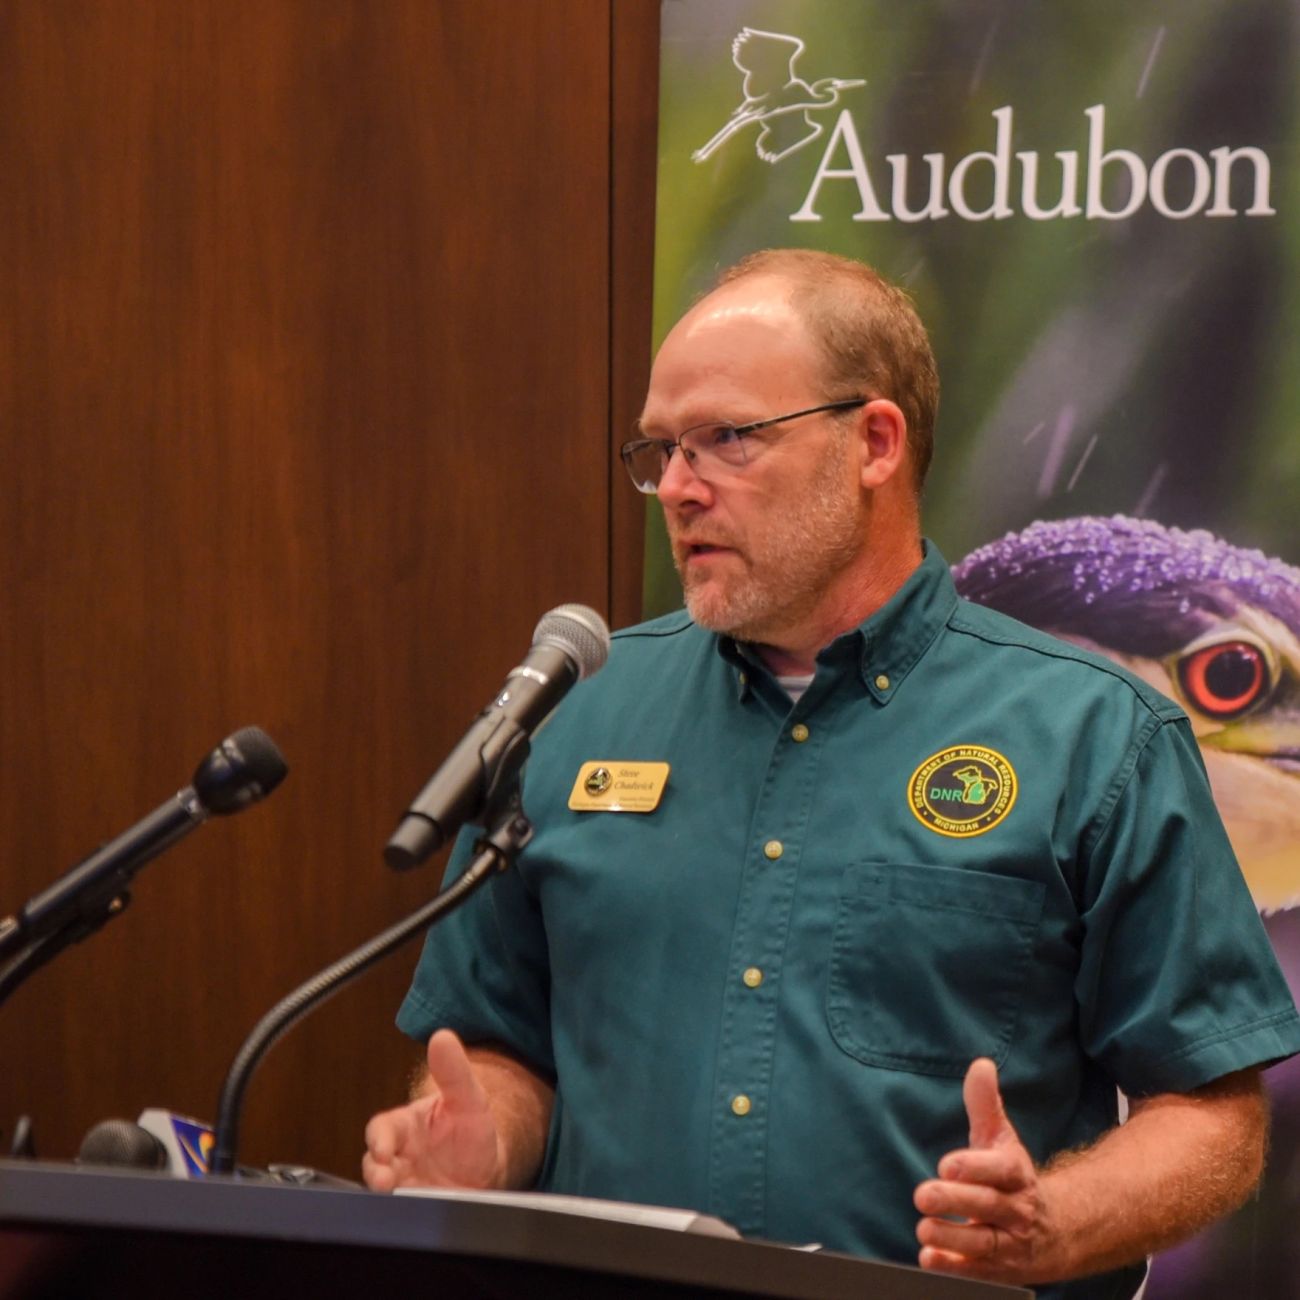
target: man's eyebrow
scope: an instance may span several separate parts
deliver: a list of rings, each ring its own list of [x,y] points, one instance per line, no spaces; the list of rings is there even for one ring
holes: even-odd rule
[[[644,420],[644,414],[636,418],[633,422],[632,428],[635,435],[642,438],[652,438],[658,436],[662,436],[662,428],[659,435],[650,431],[658,427],[652,423],[648,428]]]
[[[643,413],[633,421],[633,430],[638,437],[660,439],[670,442],[675,441],[676,433],[673,429],[652,421],[647,425]],[[699,414],[693,413],[682,421],[682,429],[699,428],[717,423],[724,422],[712,413]]]

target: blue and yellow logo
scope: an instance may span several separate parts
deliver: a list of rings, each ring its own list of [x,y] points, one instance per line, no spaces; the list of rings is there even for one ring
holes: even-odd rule
[[[932,755],[914,771],[909,783],[909,804],[915,816],[930,829],[942,835],[963,838],[985,833],[1001,822],[1008,815],[1016,799],[1018,784],[1014,770],[1004,756],[986,747],[975,745],[956,745]]]

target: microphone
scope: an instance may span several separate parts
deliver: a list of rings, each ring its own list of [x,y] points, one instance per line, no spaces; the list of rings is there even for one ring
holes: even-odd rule
[[[77,1156],[78,1163],[89,1165],[122,1166],[164,1171],[175,1177],[189,1178],[206,1176],[213,1139],[213,1130],[199,1121],[159,1108],[148,1108],[139,1115],[137,1122],[121,1119],[111,1119],[100,1122],[90,1129],[83,1140]]]
[[[75,1162],[85,1166],[152,1170],[180,1178],[205,1178],[209,1173],[209,1161],[215,1139],[213,1129],[200,1121],[159,1107],[142,1110],[137,1122],[124,1119],[108,1119],[93,1126],[84,1137]],[[360,1187],[357,1182],[294,1163],[277,1163],[263,1169],[240,1166],[238,1173],[244,1180],[304,1186]]]
[[[143,819],[85,859],[28,902],[18,914],[0,919],[0,959],[17,947],[32,944],[78,922],[98,924],[139,868],[207,820],[210,814],[225,815],[245,809],[275,789],[287,773],[287,765],[272,739],[257,727],[245,727],[224,740],[198,765],[190,784]]]
[[[389,866],[404,870],[421,864],[462,826],[481,816],[505,773],[513,775],[527,756],[529,738],[576,682],[600,670],[609,655],[610,635],[604,620],[594,610],[579,604],[565,604],[545,614],[536,627],[531,648],[523,663],[509,673],[505,684],[411,804],[385,848],[384,857]]]
[[[575,682],[601,669],[609,654],[610,634],[601,616],[585,606],[570,603],[548,612],[535,627],[532,648],[404,814],[383,853],[389,865],[402,870],[420,864],[463,824],[480,818],[491,824],[465,874],[414,913],[339,960],[291,992],[264,1015],[241,1046],[225,1077],[218,1104],[215,1143],[210,1162],[211,1173],[221,1175],[235,1171],[243,1097],[254,1072],[267,1051],[313,1008],[465,900],[495,872],[506,868],[533,831],[519,805],[515,779],[529,751],[529,739]]]
[[[157,1136],[137,1123],[124,1119],[109,1119],[94,1125],[87,1133],[80,1146],[76,1160],[81,1165],[112,1167],[125,1167],[172,1172],[167,1149]]]

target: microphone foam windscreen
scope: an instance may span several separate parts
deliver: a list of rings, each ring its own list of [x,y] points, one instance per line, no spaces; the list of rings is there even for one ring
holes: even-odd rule
[[[263,798],[278,786],[288,771],[286,762],[272,739],[261,728],[249,726],[241,729],[225,739],[199,766],[194,775],[193,784],[203,805],[210,813],[225,814],[239,811]]]
[[[269,793],[283,780],[288,770],[287,764],[275,743],[265,731],[254,725],[237,730],[225,743],[234,746],[242,755],[251,778],[257,781],[264,794]]]
[[[162,1143],[151,1133],[132,1121],[121,1119],[110,1119],[97,1124],[89,1130],[82,1142],[77,1157],[79,1163],[100,1166],[161,1169],[167,1166],[167,1153]]]

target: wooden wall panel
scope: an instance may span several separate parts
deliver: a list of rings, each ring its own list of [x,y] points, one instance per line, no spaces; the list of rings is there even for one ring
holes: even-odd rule
[[[618,446],[632,436],[632,428],[644,402],[651,361],[654,231],[659,84],[659,8],[657,0],[640,0],[613,6],[611,225],[611,473],[610,496],[611,617],[616,626],[641,621],[646,499],[634,489],[618,455]]]
[[[262,724],[285,750],[291,776],[267,804],[205,828],[140,874],[128,913],[35,978],[1,1009],[0,1128],[30,1112],[42,1155],[69,1157],[92,1122],[154,1104],[211,1117],[223,1072],[261,1012],[303,979],[430,896],[439,868],[397,878],[378,856],[399,812],[527,645],[537,616],[566,599],[608,609],[640,557],[612,556],[610,415],[640,381],[621,371],[611,397],[611,142],[628,144],[619,166],[653,175],[653,140],[617,107],[611,8],[627,13],[646,43],[622,47],[631,86],[655,57],[656,5],[633,0],[16,0],[0,6],[0,498],[0,912],[8,911],[180,787],[208,747],[241,724]],[[415,1053],[391,1028],[415,948],[341,995],[275,1049],[253,1083],[241,1155],[249,1161],[296,1160],[354,1174],[366,1115],[396,1099]],[[637,215],[618,250],[636,301],[617,318],[620,345],[648,348],[648,216]]]

